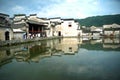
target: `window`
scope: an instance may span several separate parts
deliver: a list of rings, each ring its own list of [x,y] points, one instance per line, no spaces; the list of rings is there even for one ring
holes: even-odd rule
[[[72,52],[72,47],[69,47],[69,52]]]
[[[70,21],[68,24],[68,27],[72,27],[72,23]]]

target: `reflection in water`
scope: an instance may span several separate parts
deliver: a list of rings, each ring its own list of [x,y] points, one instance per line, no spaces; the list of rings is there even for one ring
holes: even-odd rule
[[[1,59],[0,61],[4,61],[6,59],[12,58],[14,56],[15,59],[20,62],[23,61],[30,61],[39,62],[39,60],[46,57],[55,56],[60,56],[65,54],[68,55],[75,55],[73,54],[78,53],[78,49],[81,48],[87,49],[90,50],[120,50],[119,47],[120,49],[120,39],[118,38],[112,39],[108,38],[104,39],[94,39],[92,40],[88,38],[84,39],[78,38],[64,38],[62,39],[58,39],[46,41],[37,42],[29,45],[22,46],[11,48],[6,50],[6,49],[1,51],[0,54],[0,59]]]
[[[78,48],[80,43],[77,38],[64,38],[63,40],[62,38],[60,45],[59,43],[56,47],[57,50],[61,50],[64,54],[76,54],[74,53],[78,51]]]
[[[8,50],[0,50],[0,66],[1,66],[10,62],[11,62],[11,60],[13,56],[10,51],[11,50],[6,49]]]
[[[106,48],[112,48],[113,49],[120,48],[120,39],[116,38],[111,38],[113,39],[108,38],[106,39],[104,39],[103,42],[103,47]]]
[[[11,80],[17,80],[19,75],[21,75],[20,79],[23,79],[25,75],[26,76],[30,76],[25,78],[27,79],[32,80],[41,80],[39,79],[46,80],[63,80],[61,79],[68,80],[78,80],[82,79],[89,80],[97,80],[101,79],[110,80],[119,80],[120,78],[119,79],[120,72],[117,71],[119,71],[120,63],[118,62],[120,59],[120,54],[118,54],[120,51],[120,39],[117,38],[113,39],[105,38],[107,39],[93,39],[71,38],[64,38],[60,39],[57,39],[45,41],[38,42],[27,44],[15,46],[7,47],[0,48],[1,52],[0,53],[0,66],[4,69],[0,69],[1,80],[3,80],[11,78]],[[13,70],[15,76],[10,75],[10,73],[11,75]],[[31,69],[35,69],[34,70],[32,73]],[[19,62],[26,62],[21,64]],[[24,66],[24,69],[20,67]],[[26,64],[28,63],[31,64],[31,65]],[[34,63],[39,63],[37,64],[32,64]],[[33,73],[36,75],[31,75]],[[7,76],[2,76],[4,75],[9,75]],[[8,69],[8,71],[4,70],[7,69]],[[26,69],[25,70],[25,71],[22,70]],[[16,71],[17,68],[17,73]],[[109,65],[109,69],[108,67]]]

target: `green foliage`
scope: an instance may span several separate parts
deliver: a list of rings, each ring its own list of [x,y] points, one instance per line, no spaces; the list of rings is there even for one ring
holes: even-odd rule
[[[92,27],[90,26],[102,27],[103,25],[117,23],[115,24],[120,24],[120,14],[115,14],[117,15],[110,15],[100,16],[96,16],[90,17],[83,19],[76,19],[80,24],[81,26]]]

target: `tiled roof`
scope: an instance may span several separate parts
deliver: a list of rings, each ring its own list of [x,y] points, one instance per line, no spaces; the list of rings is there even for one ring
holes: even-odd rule
[[[0,24],[0,27],[5,28],[11,28],[11,26],[7,26]]]
[[[17,29],[17,28],[21,28],[27,25],[24,23],[20,23],[22,24],[12,24],[12,28]]]
[[[8,14],[0,13],[0,16],[10,17],[9,16]]]
[[[19,33],[23,32],[22,33],[26,32],[20,29],[13,29],[13,32],[21,32]]]
[[[31,24],[43,25],[48,24],[47,22],[39,22],[31,20],[26,21],[28,22],[26,23]]]

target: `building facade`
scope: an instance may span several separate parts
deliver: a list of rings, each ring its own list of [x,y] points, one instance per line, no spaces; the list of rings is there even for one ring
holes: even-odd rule
[[[107,37],[120,37],[120,25],[116,24],[112,24],[110,25],[103,25],[103,34]]]
[[[14,36],[14,40],[16,40],[27,39],[28,37],[28,24],[26,23],[27,19],[27,16],[24,14],[15,14],[13,20],[12,28],[13,30]]]
[[[61,19],[59,16],[58,18],[54,18],[50,19],[51,26],[50,30],[52,34],[52,36],[56,36],[69,37],[75,37],[83,35],[82,34],[82,29],[81,31],[80,26],[78,22],[73,19]]]
[[[30,38],[43,37],[47,37],[47,35],[46,31],[48,26],[48,22],[47,22],[44,20],[40,18],[38,18],[36,14],[30,14],[32,15],[28,16],[28,19],[27,24],[29,25],[28,32],[29,30],[28,34],[29,32],[29,36]]]
[[[61,23],[62,30],[61,31],[61,35],[65,37],[70,37],[74,36],[72,37],[77,36],[81,36],[82,34],[82,30],[81,32],[80,27],[78,23],[79,22],[77,22],[73,19],[63,19],[63,23]]]
[[[11,26],[11,21],[9,17],[9,15],[1,13],[0,14],[0,41],[11,40],[13,39],[13,32]]]

